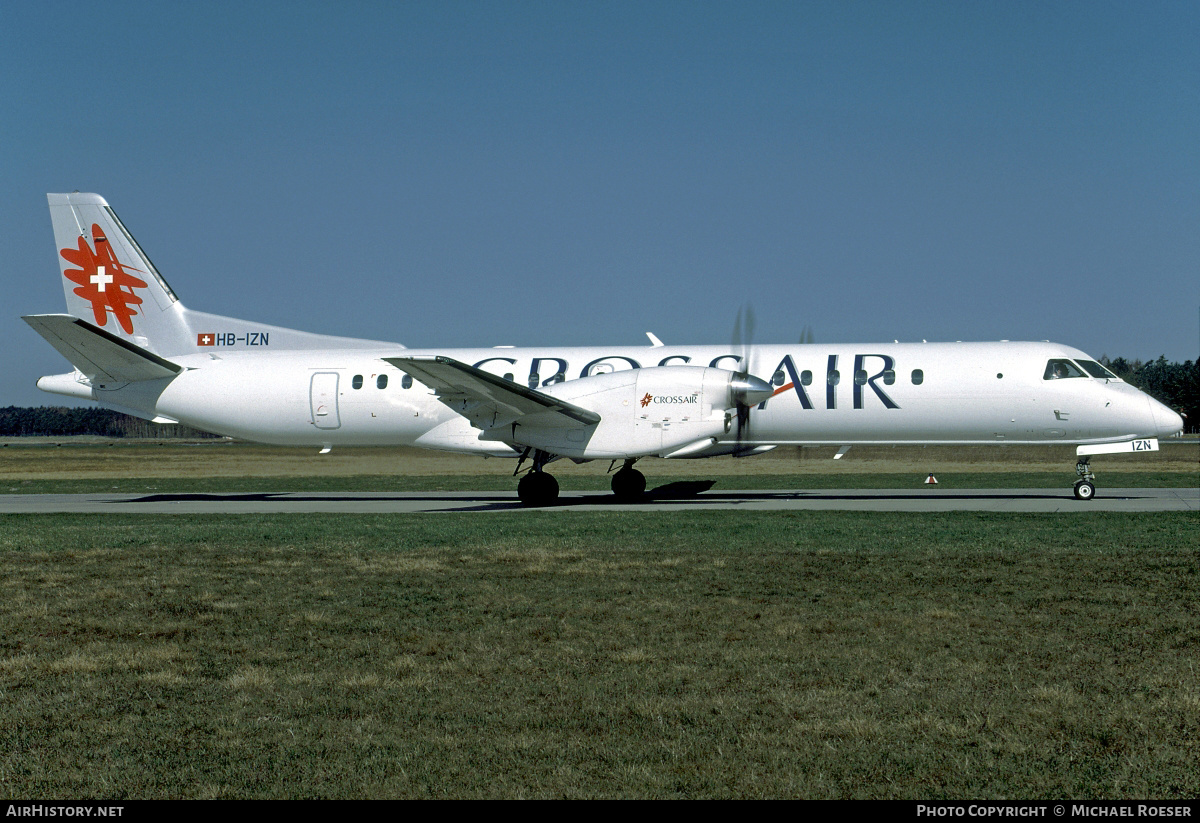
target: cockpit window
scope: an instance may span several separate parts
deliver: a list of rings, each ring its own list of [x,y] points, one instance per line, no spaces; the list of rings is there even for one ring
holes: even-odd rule
[[[1078,364],[1094,378],[1114,380],[1119,379],[1116,375],[1099,363],[1095,361],[1087,360],[1078,360]]]
[[[1048,362],[1044,375],[1044,380],[1060,379],[1065,378],[1079,378],[1086,377],[1085,373],[1071,360],[1063,359],[1053,359]]]

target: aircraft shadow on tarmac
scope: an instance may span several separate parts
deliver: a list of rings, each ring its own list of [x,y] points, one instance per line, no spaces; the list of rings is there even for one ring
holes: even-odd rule
[[[719,505],[785,500],[830,501],[885,501],[927,499],[943,501],[966,500],[998,500],[1071,499],[1071,494],[1054,490],[1036,491],[926,491],[916,494],[910,491],[853,493],[845,491],[801,490],[765,490],[711,491],[717,481],[711,480],[670,482],[647,491],[639,501],[631,503],[609,494],[589,493],[582,495],[563,494],[555,503],[536,508],[551,509],[580,505],[599,506],[635,506],[639,504],[675,501]],[[458,493],[387,492],[339,493],[238,492],[228,493],[162,493],[127,499],[119,502],[131,504],[206,502],[247,503],[275,502],[280,504],[299,503],[425,502],[431,505],[424,511],[439,512],[493,511],[528,508],[503,492],[483,492],[467,491]],[[498,500],[494,495],[506,495]]]
[[[121,501],[132,504],[144,503],[205,502],[255,503],[268,502],[291,503],[425,501],[430,503],[451,501],[460,502],[476,501],[480,499],[480,492],[431,495],[405,492],[387,493],[372,492],[339,494],[270,492],[222,493],[190,493],[182,492],[153,494]],[[684,481],[665,484],[643,494],[642,502],[665,500],[681,500],[695,497],[713,488],[716,480]],[[517,500],[506,498],[471,507],[449,506],[446,511],[476,511],[494,509],[527,508]],[[564,497],[547,508],[582,503],[594,505],[628,503],[610,495],[581,498]]]
[[[304,503],[423,502],[434,503],[452,501],[478,501],[481,493],[477,492],[432,495],[402,492],[390,493],[371,492],[334,494],[281,492],[256,492],[252,493],[162,493],[112,502],[127,504],[139,504],[204,502],[251,503]],[[443,509],[447,511],[469,511],[487,508],[524,508],[514,495],[512,499],[497,500],[485,506],[465,508],[454,506]],[[439,511],[432,508],[427,511]]]

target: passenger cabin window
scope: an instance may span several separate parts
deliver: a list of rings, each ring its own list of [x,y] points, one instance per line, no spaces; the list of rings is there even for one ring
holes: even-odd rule
[[[807,386],[811,385],[812,381],[812,371],[806,370],[801,372],[801,382],[803,386]]]
[[[358,390],[362,388],[363,384],[363,375],[359,374],[353,376],[352,381],[352,389]]]
[[[413,384],[413,379],[411,375],[405,374],[402,378],[401,383],[401,387],[406,390],[411,388]]]
[[[866,371],[860,369],[855,372],[854,377],[854,381],[857,385],[861,386],[867,383],[868,376]]]
[[[1116,375],[1099,363],[1095,361],[1085,360],[1080,360],[1076,362],[1093,377],[1101,379],[1115,380],[1119,379]]]
[[[924,379],[923,370],[919,369],[913,369],[911,376],[911,380],[913,385],[921,385]]]
[[[1065,359],[1053,359],[1048,362],[1043,379],[1047,380],[1071,378],[1081,378],[1086,376],[1084,372],[1072,361]]]
[[[386,388],[388,384],[388,375],[384,374],[380,374],[377,378],[376,382],[377,388],[381,390]]]
[[[783,385],[786,379],[784,371],[781,369],[775,372],[772,378],[772,384],[777,387]]]
[[[894,369],[888,369],[883,372],[884,383],[889,386],[895,384],[896,375]]]

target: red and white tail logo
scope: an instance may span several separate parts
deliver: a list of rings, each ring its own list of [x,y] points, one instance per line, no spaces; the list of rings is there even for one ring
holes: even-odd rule
[[[142,304],[143,299],[135,293],[136,289],[146,288],[147,283],[130,272],[141,270],[123,265],[117,258],[108,240],[99,225],[93,224],[92,229],[95,246],[94,250],[81,235],[77,249],[65,248],[59,251],[65,260],[78,268],[64,270],[64,277],[78,285],[72,292],[90,302],[97,326],[106,327],[110,313],[127,334],[133,334],[133,317],[139,313],[135,307]]]

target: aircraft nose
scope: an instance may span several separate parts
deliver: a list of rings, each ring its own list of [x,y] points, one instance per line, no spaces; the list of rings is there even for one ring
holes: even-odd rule
[[[1173,437],[1183,429],[1183,420],[1180,415],[1168,407],[1154,399],[1148,398],[1150,408],[1156,431],[1158,437]]]

